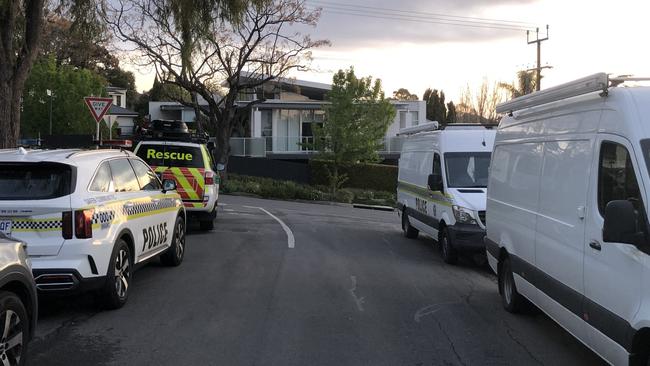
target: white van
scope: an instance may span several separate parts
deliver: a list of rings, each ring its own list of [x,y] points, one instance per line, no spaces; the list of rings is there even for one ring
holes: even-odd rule
[[[488,125],[448,125],[446,129],[429,132],[420,132],[409,136],[404,143],[399,162],[399,171],[397,197],[404,235],[409,238],[416,238],[421,230],[438,241],[444,262],[452,264],[457,261],[459,252],[484,252],[485,248],[483,241],[485,232],[484,221],[488,172],[495,131]]]
[[[506,114],[498,128],[488,183],[486,247],[490,266],[498,275],[499,290],[506,311],[517,312],[526,298],[609,363],[617,365],[650,365],[650,241],[648,215],[650,184],[650,88],[617,86],[632,79],[610,77],[601,73],[513,100],[497,107],[497,112]]]

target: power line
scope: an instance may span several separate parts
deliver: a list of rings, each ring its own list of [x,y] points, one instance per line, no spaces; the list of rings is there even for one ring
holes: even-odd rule
[[[536,24],[527,22],[499,19],[462,16],[448,14],[417,11],[368,6],[347,4],[321,0],[307,0],[307,2],[318,4],[324,7],[337,7],[352,10],[370,10],[386,12],[406,14],[410,16],[415,14],[429,17],[444,18],[440,20],[480,23],[497,24],[502,23],[499,25],[518,27],[525,29],[534,29]]]
[[[520,31],[529,30],[529,28],[518,27],[486,23],[477,23],[479,24],[465,22],[458,20],[428,20],[422,17],[401,15],[391,15],[383,13],[373,14],[369,14],[365,10],[362,14],[360,11],[351,9],[346,11],[334,8],[322,7],[316,7],[315,9],[321,8],[328,13],[355,16],[370,18],[406,21],[433,24],[437,24],[468,27],[503,30]]]

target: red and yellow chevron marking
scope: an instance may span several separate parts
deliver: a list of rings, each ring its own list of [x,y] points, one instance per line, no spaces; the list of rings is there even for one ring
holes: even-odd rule
[[[163,179],[175,179],[177,186],[177,190],[182,199],[195,201],[202,200],[205,186],[204,175],[205,169],[201,168],[192,168],[172,167],[168,168],[164,166],[160,167],[152,167],[154,171],[161,174]]]

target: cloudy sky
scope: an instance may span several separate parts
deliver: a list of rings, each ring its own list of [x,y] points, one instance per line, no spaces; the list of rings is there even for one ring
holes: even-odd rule
[[[536,46],[527,44],[525,30],[484,28],[474,26],[483,21],[477,19],[493,19],[492,23],[505,24],[495,20],[508,20],[506,28],[541,27],[544,36],[546,23],[550,28],[549,40],[542,43],[542,63],[554,67],[544,71],[543,88],[601,71],[619,74],[632,74],[650,76],[650,32],[647,25],[650,12],[650,0],[619,0],[615,1],[595,0],[400,0],[356,0],[350,3],[343,0],[307,0],[308,7],[322,7],[322,15],[317,28],[307,29],[314,39],[329,39],[333,45],[315,50],[312,71],[292,75],[298,78],[313,81],[330,82],[334,71],[354,65],[357,74],[381,78],[387,95],[402,86],[421,96],[426,87],[441,89],[455,101],[465,86],[476,87],[486,78],[491,82],[513,82],[517,71],[535,66]],[[139,90],[149,89],[154,78],[146,70],[135,70]],[[444,15],[463,17],[463,23],[470,26],[440,24],[442,19],[452,19]]]

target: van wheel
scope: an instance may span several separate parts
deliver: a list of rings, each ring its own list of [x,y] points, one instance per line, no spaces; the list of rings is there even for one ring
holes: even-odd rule
[[[458,261],[458,255],[457,251],[453,248],[446,228],[443,228],[440,232],[438,241],[440,245],[441,255],[442,253],[442,258],[445,263],[455,265]]]
[[[402,213],[402,227],[403,233],[405,237],[411,239],[415,239],[417,238],[419,234],[419,230],[411,226],[409,221],[408,216],[404,210]]]
[[[26,363],[28,341],[30,337],[29,332],[29,320],[27,312],[21,300],[14,294],[10,292],[0,291],[0,321],[2,325],[2,335],[0,345],[0,360],[2,365],[9,365],[16,366],[25,365]]]
[[[122,307],[127,301],[131,284],[132,272],[132,261],[129,247],[123,239],[118,239],[109,263],[109,269],[106,278],[106,282],[103,291],[103,295],[105,302],[106,309],[117,309]]]
[[[503,261],[498,276],[498,282],[499,290],[505,310],[511,313],[518,313],[522,311],[525,303],[525,300],[517,291],[512,271],[510,259],[507,256]]]
[[[160,258],[163,265],[168,266],[177,266],[181,264],[183,260],[186,246],[185,239],[185,225],[183,217],[178,216],[175,223],[171,246],[166,252],[162,254]]]
[[[210,214],[210,218],[211,219],[207,220],[200,221],[200,229],[204,231],[212,230],[214,227],[214,221],[216,217],[216,214],[217,206],[215,203],[215,207],[213,210]]]

